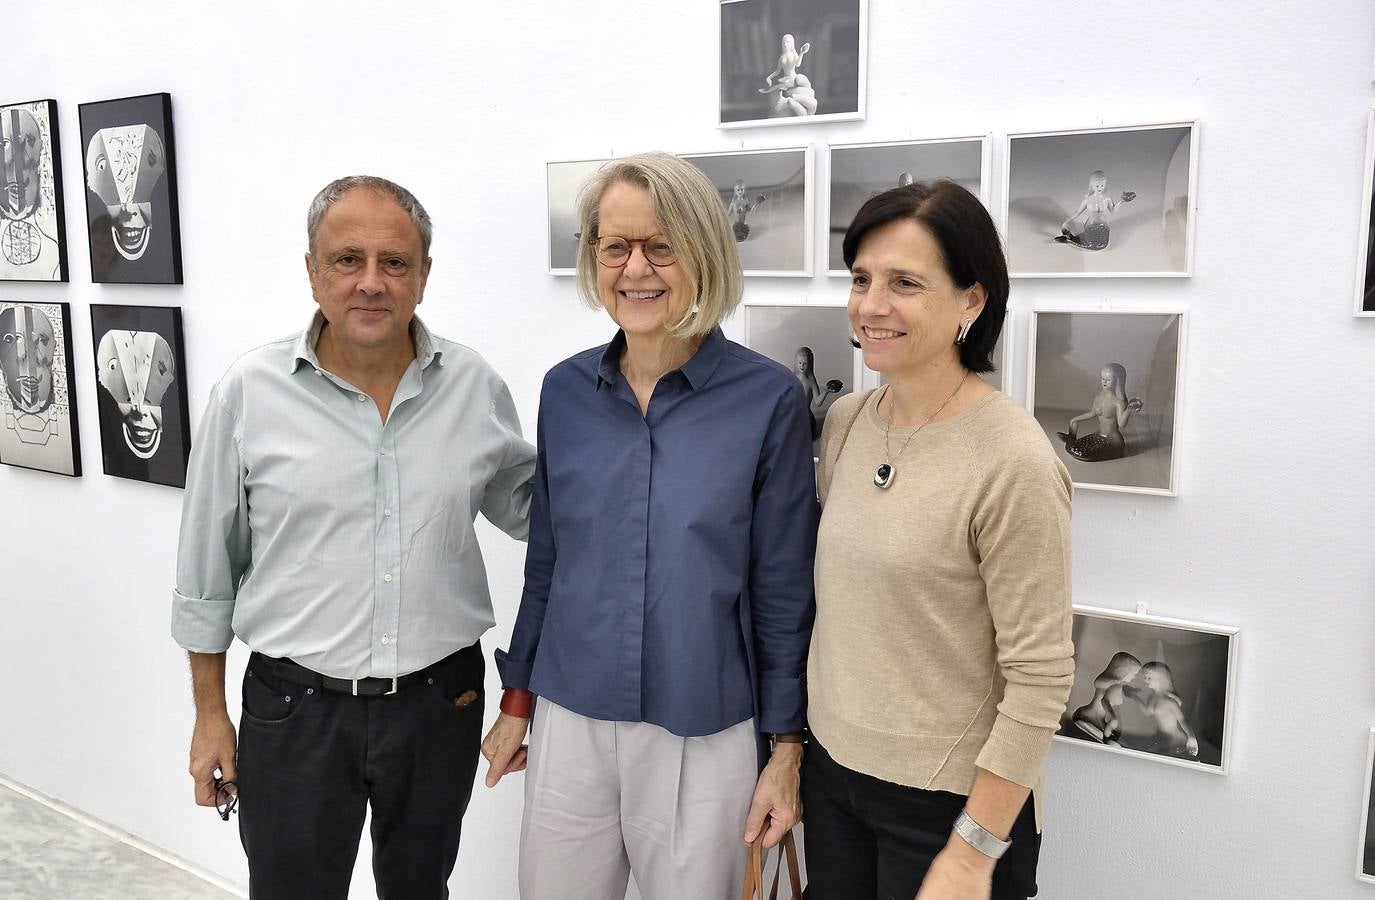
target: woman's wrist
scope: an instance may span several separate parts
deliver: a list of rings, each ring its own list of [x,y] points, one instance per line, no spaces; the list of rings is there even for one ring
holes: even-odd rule
[[[514,717],[529,719],[532,714],[535,696],[529,690],[516,688],[504,688],[500,708],[501,712]]]

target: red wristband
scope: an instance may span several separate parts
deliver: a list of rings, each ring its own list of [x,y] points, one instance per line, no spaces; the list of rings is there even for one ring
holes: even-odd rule
[[[528,690],[515,688],[505,688],[499,708],[504,713],[511,716],[521,718],[531,718],[535,695]]]

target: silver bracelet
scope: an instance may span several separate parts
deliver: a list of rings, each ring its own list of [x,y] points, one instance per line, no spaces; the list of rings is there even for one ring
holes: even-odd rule
[[[985,856],[995,860],[999,859],[1011,845],[1011,841],[1000,839],[977,823],[966,810],[962,810],[955,822],[954,830],[966,843]]]

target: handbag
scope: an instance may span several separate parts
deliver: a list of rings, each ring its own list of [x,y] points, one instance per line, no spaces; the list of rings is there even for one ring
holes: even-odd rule
[[[779,845],[780,849],[779,860],[767,899],[764,894],[763,833],[750,846],[745,880],[741,896],[743,900],[777,900],[781,873],[787,864],[792,899],[799,900],[803,897],[801,873],[793,833],[790,829],[782,839]]]

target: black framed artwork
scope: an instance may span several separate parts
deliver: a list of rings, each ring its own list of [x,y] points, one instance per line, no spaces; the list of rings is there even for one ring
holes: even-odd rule
[[[51,99],[0,106],[0,143],[3,147],[0,200],[0,280],[16,281],[66,282],[68,277],[57,104]]]
[[[67,303],[22,303],[0,302],[0,371],[3,375],[3,387],[0,391],[0,463],[77,477],[81,475],[80,446],[73,366],[70,308]]]
[[[79,113],[86,185],[86,201],[92,280],[101,283],[182,284],[182,275],[174,143],[170,94],[160,93],[79,105]]]
[[[176,487],[184,487],[191,442],[190,437],[183,337],[180,307],[91,305],[91,313],[102,455],[105,474]]]

